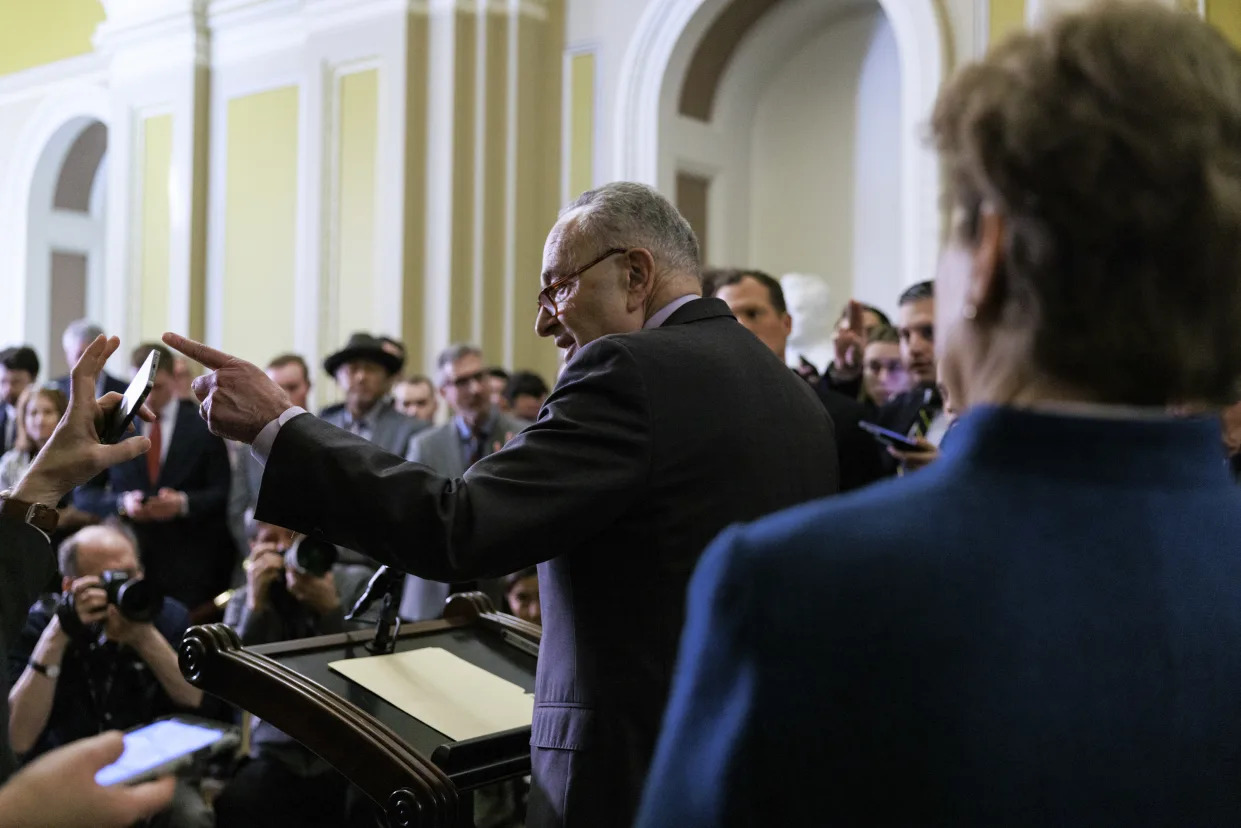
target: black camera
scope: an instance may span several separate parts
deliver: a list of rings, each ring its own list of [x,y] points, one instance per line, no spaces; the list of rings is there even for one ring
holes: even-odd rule
[[[149,623],[163,609],[164,596],[149,582],[138,576],[131,576],[128,572],[121,570],[108,570],[100,574],[100,585],[106,591],[108,603],[115,605],[122,616],[128,620],[139,623]]]
[[[285,566],[297,572],[317,577],[324,577],[338,561],[338,551],[334,545],[325,541],[302,536],[285,554]]]

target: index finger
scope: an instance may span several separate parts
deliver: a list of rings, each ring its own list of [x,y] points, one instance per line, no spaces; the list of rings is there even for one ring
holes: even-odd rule
[[[232,357],[225,353],[195,341],[171,332],[166,332],[162,338],[165,344],[206,367],[211,370],[216,370],[224,366]]]
[[[72,368],[71,379],[70,396],[79,400],[87,399],[94,400],[97,379],[107,360],[119,346],[119,339],[115,337],[110,338],[100,335],[84,350],[76,365]]]

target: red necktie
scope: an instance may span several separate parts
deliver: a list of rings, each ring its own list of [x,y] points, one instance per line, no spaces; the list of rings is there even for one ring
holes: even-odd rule
[[[157,418],[150,426],[148,436],[152,445],[146,455],[148,473],[151,484],[153,488],[158,480],[161,464],[161,450],[162,446],[161,423]]]

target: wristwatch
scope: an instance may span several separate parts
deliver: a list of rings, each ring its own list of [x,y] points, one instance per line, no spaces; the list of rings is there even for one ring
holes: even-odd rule
[[[41,674],[51,679],[56,679],[60,676],[61,669],[60,665],[43,665],[32,658],[28,660],[28,666],[36,672]]]
[[[59,515],[55,507],[39,503],[32,503],[14,499],[11,490],[0,492],[0,518],[15,520],[27,523],[49,534],[53,533],[58,525]]]

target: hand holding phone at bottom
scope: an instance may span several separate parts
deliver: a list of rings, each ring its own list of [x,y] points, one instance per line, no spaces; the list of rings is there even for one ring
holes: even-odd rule
[[[167,807],[173,797],[175,781],[172,777],[133,786],[101,787],[95,783],[95,773],[120,758],[123,750],[123,740],[120,732],[109,732],[74,742],[43,755],[14,776],[0,788],[0,823],[9,828],[34,828],[41,825],[50,828],[122,828],[154,814]]]
[[[921,436],[915,438],[921,450],[916,451],[910,450],[903,450],[893,447],[888,447],[888,452],[900,462],[900,473],[912,471],[925,467],[938,458],[939,454],[938,448]]]

